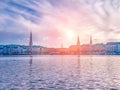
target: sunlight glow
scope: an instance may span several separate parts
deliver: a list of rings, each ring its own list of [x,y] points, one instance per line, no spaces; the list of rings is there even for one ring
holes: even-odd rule
[[[67,33],[66,31],[67,38],[73,38],[74,36],[74,32],[72,31],[68,31]]]

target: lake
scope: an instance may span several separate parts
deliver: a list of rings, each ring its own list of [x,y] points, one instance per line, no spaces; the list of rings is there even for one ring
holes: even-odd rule
[[[0,90],[120,90],[120,56],[94,55],[80,55],[82,56],[74,55],[40,55],[36,56],[1,56],[0,59]]]

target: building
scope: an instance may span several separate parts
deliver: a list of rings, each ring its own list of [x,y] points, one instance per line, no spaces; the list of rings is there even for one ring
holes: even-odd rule
[[[3,53],[1,54],[6,55],[21,55],[22,53],[22,46],[18,45],[10,44],[12,45],[5,45],[3,49]]]
[[[3,51],[4,45],[0,45],[0,55],[4,54],[3,53]]]
[[[119,55],[120,53],[120,42],[108,42],[106,45],[106,54],[115,55]]]
[[[79,36],[77,37],[77,41],[76,45],[73,45],[69,47],[69,54],[80,54],[80,50],[81,48]]]
[[[120,55],[120,42],[109,42],[105,44],[101,43],[93,44],[92,37],[91,35],[89,39],[89,44],[85,44],[81,45],[80,42],[79,36],[77,37],[77,41],[76,45],[72,45],[68,48],[63,48],[63,44],[62,43],[61,48],[49,48],[36,45],[33,45],[32,32],[30,32],[29,41],[29,45],[17,45],[13,44],[7,45],[0,45],[0,55],[44,55],[42,54],[47,55],[52,55],[56,54],[59,55],[59,54],[61,55],[70,54],[68,55],[72,54],[77,55],[81,54],[85,55],[83,54],[88,55]]]

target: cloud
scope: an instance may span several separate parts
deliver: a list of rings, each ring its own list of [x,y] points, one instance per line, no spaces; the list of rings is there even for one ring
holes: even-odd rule
[[[29,32],[32,31],[33,33],[34,44],[38,44],[48,46],[56,46],[56,47],[60,46],[63,41],[64,45],[68,47],[70,45],[76,43],[76,38],[79,33],[81,40],[82,43],[87,43],[89,42],[89,38],[88,36],[92,34],[95,39],[95,44],[97,41],[101,42],[105,42],[110,41],[114,39],[118,41],[119,35],[118,36],[120,21],[120,15],[119,17],[120,11],[119,12],[120,1],[118,0],[38,0],[9,0],[0,1],[0,31],[2,35],[1,36],[0,41],[4,39],[4,42],[0,42],[0,44],[5,43],[22,43],[16,41],[13,36],[18,39],[23,38],[21,39],[25,38],[23,44],[27,44],[29,40]],[[74,31],[75,35],[74,34],[74,38],[71,39],[66,37],[66,32],[70,32],[68,31]],[[5,38],[5,34],[9,36]],[[111,39],[112,36],[113,39]],[[15,37],[18,36],[20,37]]]

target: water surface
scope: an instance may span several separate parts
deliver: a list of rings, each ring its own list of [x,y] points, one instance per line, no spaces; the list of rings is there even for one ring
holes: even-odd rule
[[[120,56],[102,56],[92,55],[94,56],[86,55],[81,56],[73,55],[42,55],[38,56],[8,56],[0,57],[0,90],[120,90]]]

